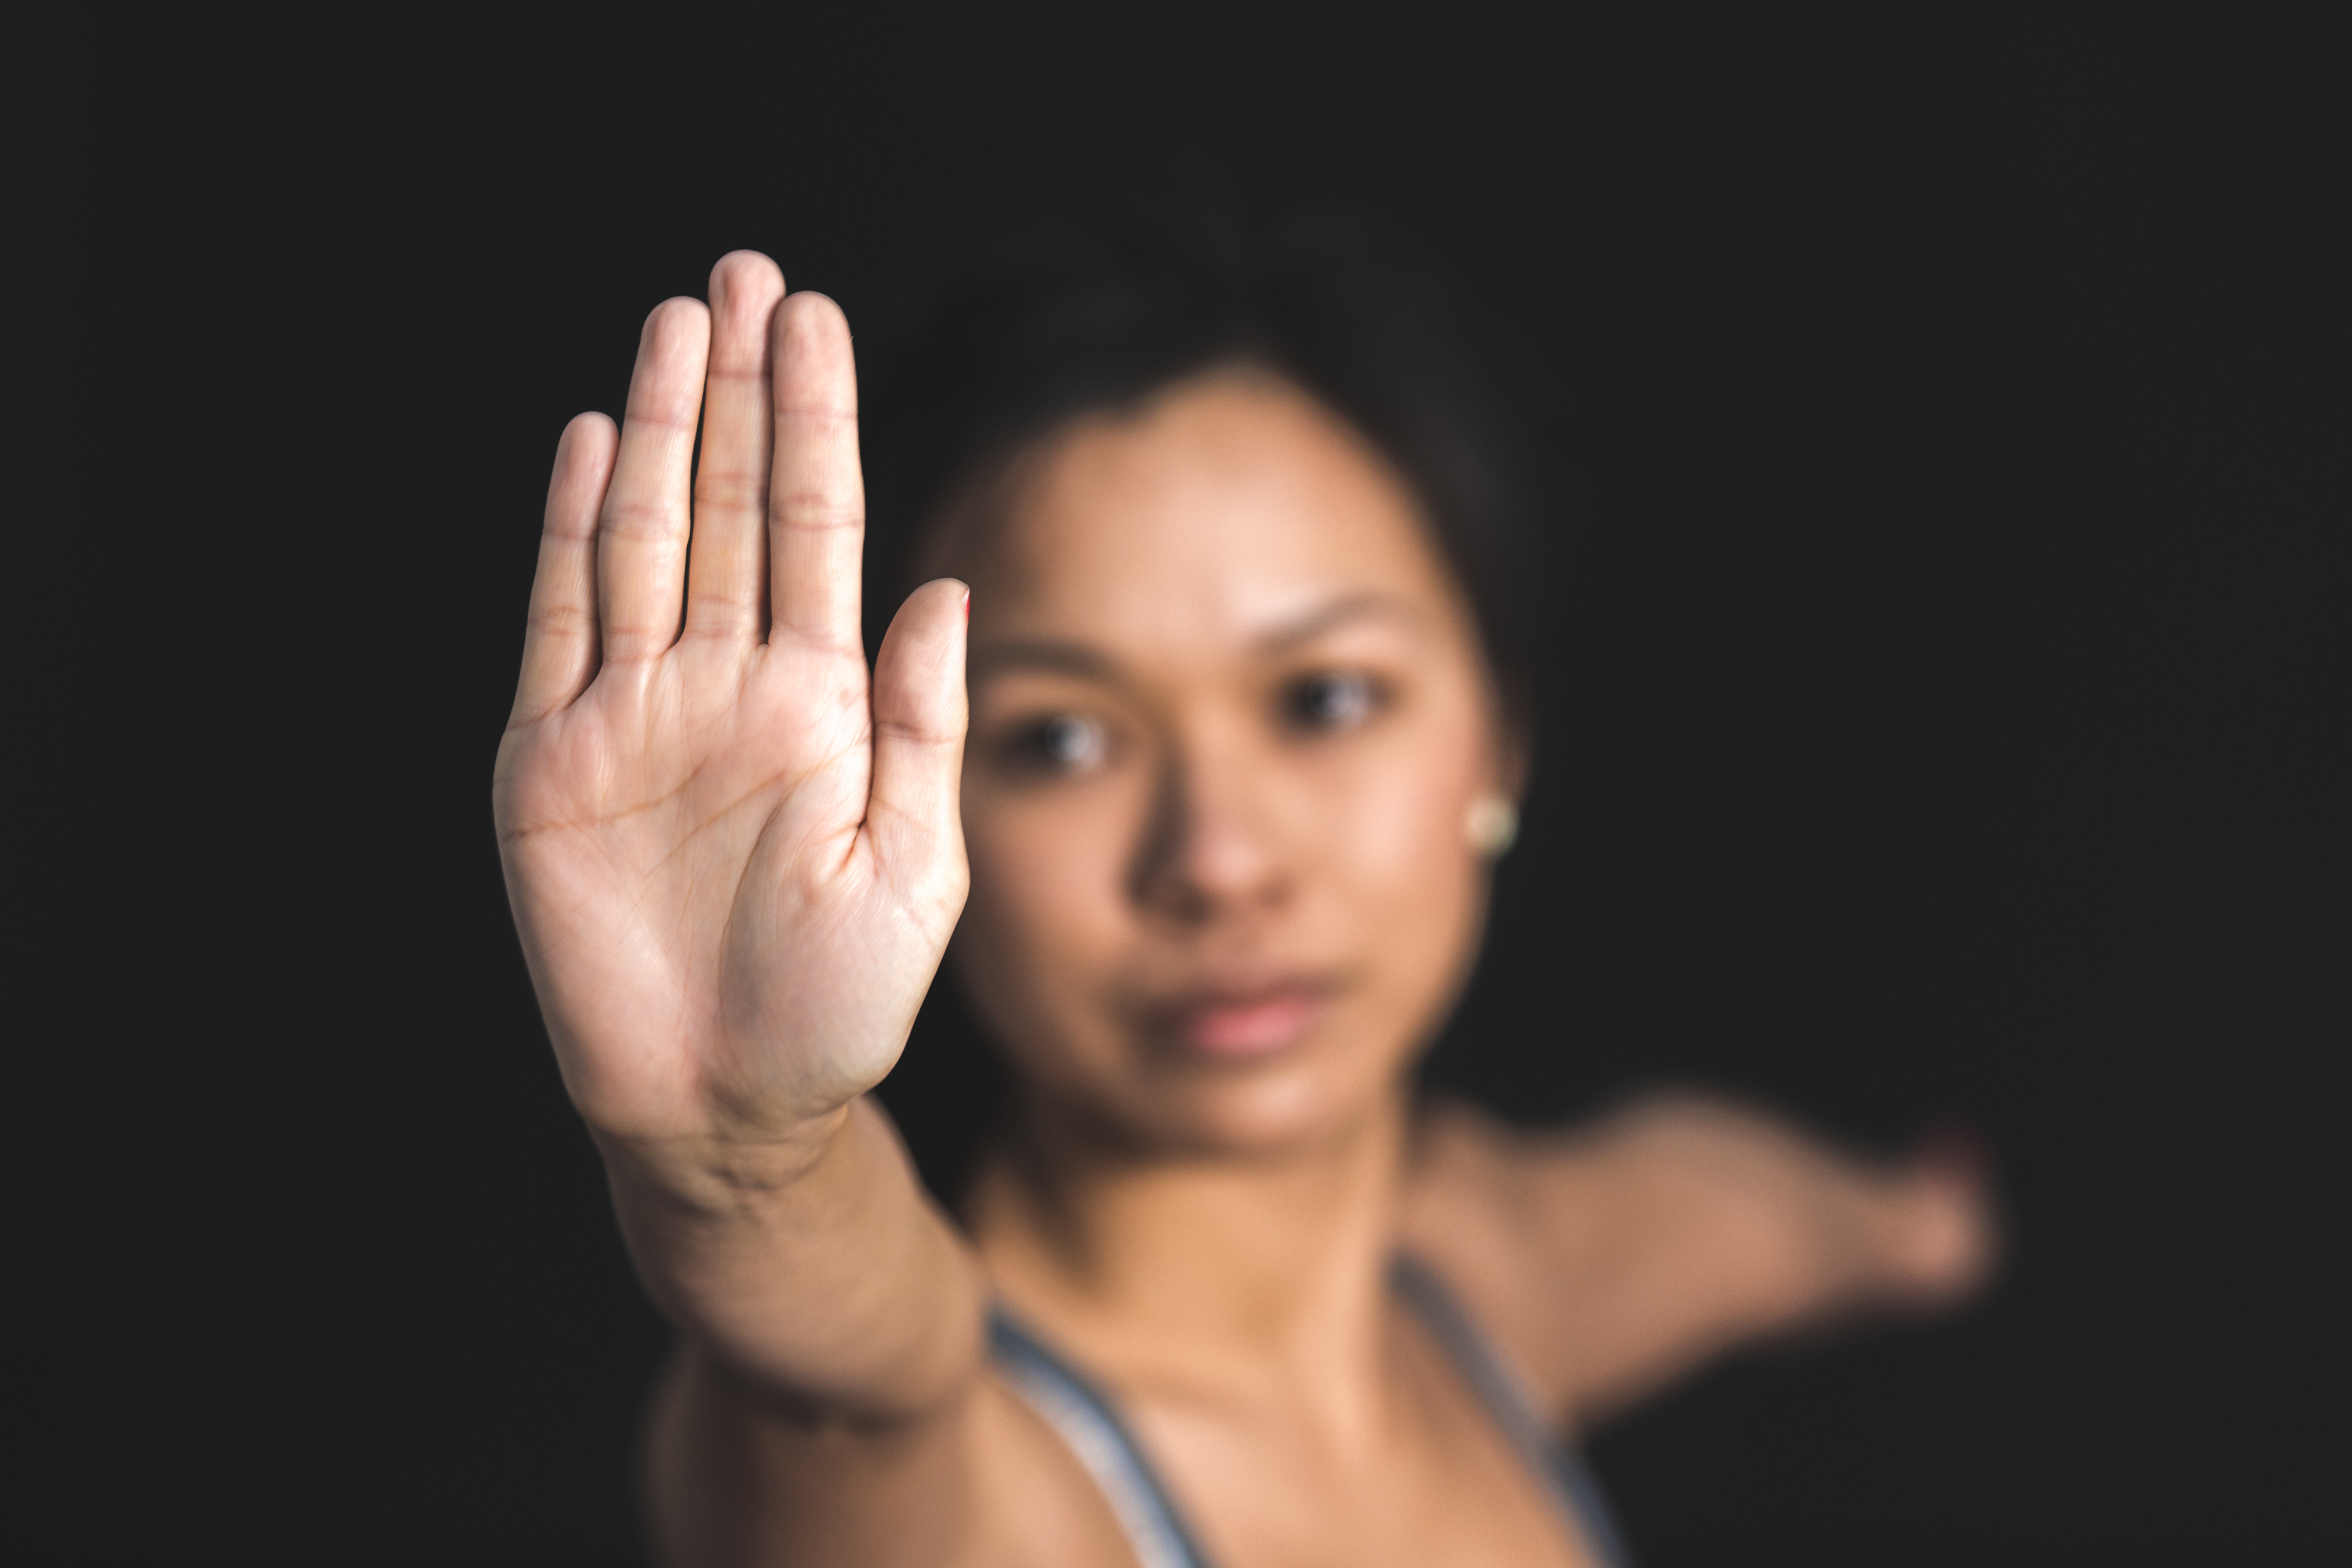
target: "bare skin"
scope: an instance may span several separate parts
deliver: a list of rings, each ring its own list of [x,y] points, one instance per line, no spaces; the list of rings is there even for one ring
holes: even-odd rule
[[[1983,1275],[1991,1246],[1981,1194],[1955,1173],[1872,1167],[1733,1107],[1664,1100],[1554,1138],[1513,1135],[1459,1108],[1415,1108],[1409,1072],[1466,974],[1486,912],[1487,866],[1464,827],[1474,801],[1517,792],[1520,748],[1502,726],[1468,611],[1396,475],[1337,418],[1279,380],[1237,368],[1169,387],[1137,409],[1079,420],[1041,444],[940,531],[937,580],[898,609],[869,680],[859,646],[860,485],[848,331],[830,300],[793,294],[766,258],[738,252],[715,269],[709,305],[671,300],[649,319],[623,426],[584,415],[561,442],[515,713],[499,754],[494,801],[518,926],[568,1088],[605,1155],[625,1236],[682,1350],[658,1399],[650,1451],[656,1534],[671,1562],[1125,1563],[1133,1556],[1086,1471],[987,1367],[981,1331],[987,1300],[1002,1297],[1115,1392],[1215,1560],[1240,1568],[1297,1564],[1589,1562],[1445,1359],[1381,1283],[1390,1253],[1408,1246],[1441,1272],[1570,1429],[1736,1342],[1864,1306],[1952,1300]],[[928,1203],[870,1090],[892,1068],[952,932],[960,977],[1018,1068],[1021,1104],[958,1223]]]

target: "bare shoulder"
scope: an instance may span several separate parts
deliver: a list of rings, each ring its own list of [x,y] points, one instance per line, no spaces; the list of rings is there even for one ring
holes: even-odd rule
[[[1018,1564],[1051,1568],[1123,1561],[1127,1539],[1099,1490],[1063,1440],[995,1374],[984,1374],[955,1408],[928,1421],[870,1426],[796,1418],[791,1412],[755,1409],[695,1365],[690,1351],[674,1363],[657,1394],[648,1479],[657,1561],[680,1565],[905,1562],[975,1568]]]
[[[1683,1094],[1652,1097],[1592,1122],[1554,1131],[1519,1132],[1458,1104],[1432,1105],[1418,1128],[1403,1206],[1402,1240],[1442,1272],[1563,1420],[1588,1419],[1636,1398],[1735,1343],[1858,1305],[1933,1305],[1963,1293],[1989,1267],[1992,1233],[1981,1193],[1972,1180],[1948,1173],[1882,1164],[1837,1149],[1776,1117],[1724,1100]]]
[[[1475,1321],[1547,1396],[1553,1394],[1562,1376],[1549,1321],[1554,1299],[1549,1237],[1598,1195],[1581,1172],[1578,1139],[1531,1137],[1460,1102],[1440,1100],[1424,1106],[1416,1122],[1406,1170],[1400,1219],[1400,1241],[1444,1278]]]

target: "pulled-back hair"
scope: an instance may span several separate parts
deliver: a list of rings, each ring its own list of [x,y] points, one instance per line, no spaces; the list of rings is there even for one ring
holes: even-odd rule
[[[1260,366],[1291,382],[1353,426],[1403,476],[1470,604],[1508,722],[1523,732],[1531,717],[1532,655],[1520,506],[1490,413],[1428,287],[1333,223],[1297,223],[1261,235],[1199,213],[1129,207],[1000,240],[937,275],[863,373],[869,525],[869,636],[877,637],[920,568],[928,537],[947,508],[1055,427],[1086,414],[1130,408],[1171,384],[1223,364]]]

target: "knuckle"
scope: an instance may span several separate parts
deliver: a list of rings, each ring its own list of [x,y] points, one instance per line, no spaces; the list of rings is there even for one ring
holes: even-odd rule
[[[814,527],[836,527],[863,521],[862,492],[855,483],[808,482],[780,489],[773,493],[773,507],[780,519],[800,525]]]
[[[734,510],[758,509],[765,488],[760,476],[748,470],[720,469],[698,474],[695,493],[698,505]]]
[[[856,408],[845,404],[818,401],[803,396],[777,405],[776,415],[779,421],[807,436],[836,435],[856,430],[857,419]]]
[[[676,508],[665,504],[647,502],[616,502],[607,507],[600,525],[600,532],[611,538],[625,540],[667,540],[681,532],[686,520]]]

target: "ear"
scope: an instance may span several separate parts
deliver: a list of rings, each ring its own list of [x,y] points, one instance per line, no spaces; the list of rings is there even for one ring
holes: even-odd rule
[[[1463,825],[1469,846],[1483,859],[1492,863],[1507,854],[1517,837],[1520,820],[1518,807],[1528,776],[1530,747],[1525,727],[1501,718],[1502,704],[1491,703],[1488,711],[1495,716],[1488,727],[1487,760],[1483,785],[1466,810]]]
[[[1488,766],[1489,789],[1517,805],[1524,799],[1532,769],[1533,739],[1531,716],[1527,710],[1532,704],[1512,700],[1498,690],[1490,698],[1490,759]]]

